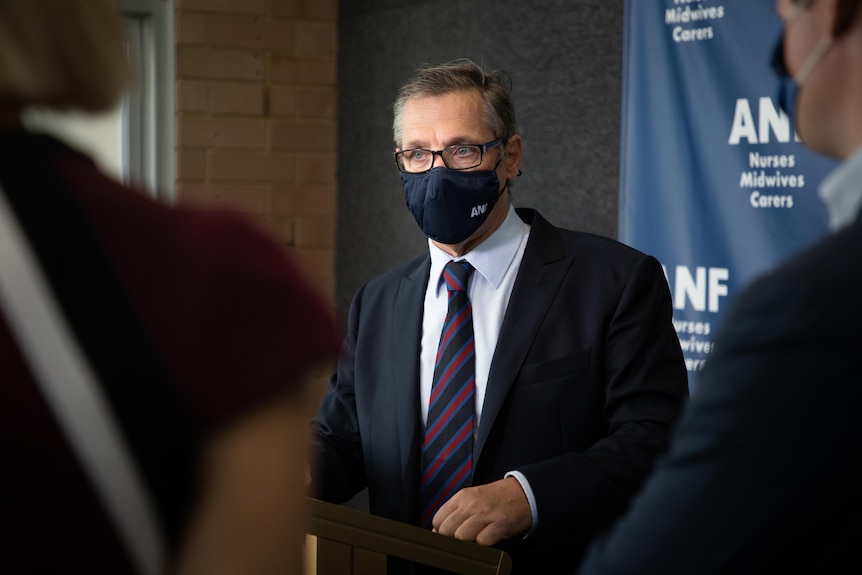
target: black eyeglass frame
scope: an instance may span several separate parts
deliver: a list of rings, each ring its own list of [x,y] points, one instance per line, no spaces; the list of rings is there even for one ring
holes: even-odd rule
[[[439,156],[445,167],[452,170],[459,171],[463,171],[472,169],[482,164],[485,153],[501,145],[507,144],[507,138],[502,137],[483,144],[455,144],[436,151],[423,148],[414,148],[398,151],[394,153],[394,158],[399,171],[403,173],[418,174],[426,173],[434,168],[434,156]],[[474,146],[479,148],[480,152],[479,160],[475,165],[462,168],[453,168],[449,166],[443,154],[447,150],[465,146]],[[403,169],[399,159],[403,154],[415,151],[422,151],[431,154],[431,167],[426,170],[418,172],[410,172]]]

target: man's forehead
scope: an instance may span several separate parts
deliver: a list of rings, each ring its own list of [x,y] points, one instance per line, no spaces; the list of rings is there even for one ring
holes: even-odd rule
[[[423,144],[427,139],[472,140],[479,136],[490,135],[490,128],[487,123],[481,98],[476,91],[463,91],[437,96],[422,96],[409,99],[405,104],[402,116],[402,138],[405,146],[414,143]]]

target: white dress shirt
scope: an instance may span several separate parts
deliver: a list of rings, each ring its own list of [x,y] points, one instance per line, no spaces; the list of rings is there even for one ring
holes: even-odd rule
[[[475,394],[475,408],[477,427],[481,417],[490,368],[501,327],[530,232],[530,226],[522,221],[511,204],[504,222],[491,236],[462,257],[453,259],[467,261],[476,269],[468,283],[468,294],[472,305],[475,348],[476,387]],[[436,355],[448,305],[448,295],[442,275],[444,266],[454,258],[428,240],[431,264],[428,286],[425,294],[420,355],[420,394],[423,423],[427,423],[428,410]],[[515,477],[523,488],[530,504],[533,520],[533,531],[538,521],[535,499],[528,481],[520,472],[513,471],[505,475]]]

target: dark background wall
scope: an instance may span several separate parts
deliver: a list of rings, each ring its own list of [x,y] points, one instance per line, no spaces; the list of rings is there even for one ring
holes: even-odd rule
[[[556,225],[616,237],[621,95],[623,0],[344,0],[339,3],[338,206],[336,305],[345,316],[353,293],[366,280],[427,249],[425,240],[404,204],[400,180],[392,157],[391,106],[397,91],[420,63],[443,63],[458,57],[469,57],[487,69],[501,68],[510,74],[523,147],[522,176],[515,181],[513,204],[535,208]]]

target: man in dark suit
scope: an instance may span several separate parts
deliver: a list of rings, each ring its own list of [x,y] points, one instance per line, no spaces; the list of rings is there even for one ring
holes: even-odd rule
[[[780,0],[777,10],[784,23],[783,42],[776,46],[775,63],[782,85],[779,100],[786,113],[794,115],[799,136],[814,150],[846,161],[821,184],[820,194],[827,204],[833,233],[758,280],[737,297],[717,335],[714,354],[703,369],[698,388],[675,433],[671,449],[609,537],[594,546],[579,572],[583,575],[635,574],[862,573],[862,489],[862,432],[856,421],[862,401],[862,384],[858,370],[862,322],[862,222],[859,217],[862,191],[862,0]]]
[[[542,573],[578,559],[589,538],[621,514],[667,444],[669,433],[687,398],[687,376],[676,332],[672,326],[670,293],[661,267],[655,259],[608,238],[556,228],[535,211],[511,207],[508,191],[519,171],[522,148],[509,91],[498,73],[487,74],[469,60],[422,68],[402,89],[395,105],[394,138],[407,204],[429,241],[429,252],[361,286],[350,308],[347,334],[338,367],[313,426],[318,458],[313,484],[317,497],[342,503],[367,486],[370,512],[484,545],[497,544],[511,554],[516,573]],[[469,279],[459,281],[469,294],[473,337],[464,344],[465,377],[461,404],[470,407],[460,436],[463,455],[436,452],[430,430],[437,430],[435,358],[442,332],[450,334],[444,268],[450,260],[469,262]],[[458,459],[459,472],[440,472],[448,480],[436,502],[431,495],[434,465],[446,465]]]

